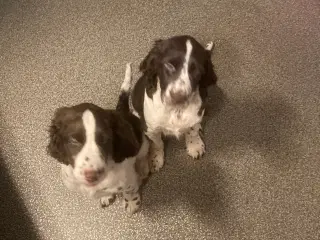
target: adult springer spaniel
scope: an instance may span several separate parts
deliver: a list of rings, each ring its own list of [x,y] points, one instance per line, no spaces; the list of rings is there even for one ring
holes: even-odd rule
[[[204,103],[207,96],[207,88],[216,83],[217,79],[213,69],[213,65],[211,59],[212,42],[208,43],[205,48],[191,36],[183,35],[185,36],[177,36],[164,40],[157,40],[154,45],[140,65],[140,69],[142,75],[137,82],[131,94],[134,111],[140,118],[144,124],[146,134],[152,141],[151,147],[152,171],[158,171],[164,165],[164,147],[162,135],[172,135],[178,138],[184,134],[188,155],[195,159],[201,157],[205,151],[205,145],[201,137],[201,123],[204,113]]]
[[[90,103],[84,103],[70,107],[63,107],[56,110],[49,129],[50,140],[47,148],[49,155],[58,160],[61,164],[61,170],[63,182],[69,189],[78,191],[94,198],[100,198],[100,202],[102,207],[110,205],[118,194],[123,195],[123,201],[126,211],[131,214],[137,211],[141,203],[139,189],[143,179],[148,175],[149,171],[148,155],[149,147],[149,141],[145,136],[139,119],[130,112],[129,107],[129,98],[131,83],[131,67],[127,63],[125,78],[121,88],[116,110],[106,110]]]

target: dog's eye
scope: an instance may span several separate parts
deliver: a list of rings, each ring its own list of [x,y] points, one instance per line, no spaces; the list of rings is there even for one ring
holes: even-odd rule
[[[193,63],[191,63],[189,67],[189,72],[191,72],[191,73],[195,71],[196,69],[196,65]]]
[[[99,135],[98,134],[97,141],[98,143],[102,145],[103,145],[107,144],[109,140],[107,136]]]
[[[167,61],[164,65],[165,67],[169,72],[170,73],[174,73],[176,70],[177,69],[173,66],[174,65],[168,62]]]
[[[69,143],[74,146],[78,146],[82,144],[74,137],[70,137],[69,139]]]

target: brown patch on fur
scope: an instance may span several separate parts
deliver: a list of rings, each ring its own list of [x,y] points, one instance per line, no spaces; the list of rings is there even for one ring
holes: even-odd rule
[[[67,165],[69,164],[73,165],[74,163],[73,157],[81,150],[85,142],[85,131],[82,120],[82,115],[85,110],[90,110],[94,115],[96,123],[96,141],[104,158],[107,159],[107,156],[111,155],[116,162],[122,162],[125,158],[135,156],[138,152],[140,148],[142,139],[142,128],[139,119],[130,113],[121,112],[114,110],[106,110],[90,103],[83,103],[78,105],[70,107],[65,107],[57,109],[51,121],[51,124],[49,128],[49,142],[47,149],[48,154],[62,163]]]
[[[82,121],[82,115],[80,114],[72,108],[63,107],[57,109],[51,122],[49,129],[49,136],[50,140],[47,149],[48,154],[60,162],[65,164],[69,164],[73,165],[73,160],[72,156],[81,149],[85,139],[84,134],[84,129]]]

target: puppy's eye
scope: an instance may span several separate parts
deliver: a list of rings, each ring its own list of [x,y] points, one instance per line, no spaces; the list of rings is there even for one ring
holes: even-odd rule
[[[74,137],[70,137],[69,140],[69,144],[73,145],[74,146],[78,146],[82,144]]]
[[[194,72],[196,69],[196,65],[193,63],[191,63],[189,67],[189,72]]]
[[[171,63],[168,62],[164,64],[165,68],[170,72],[168,73],[173,73],[177,70],[176,69]]]
[[[108,143],[109,140],[107,136],[105,136],[99,135],[97,138],[97,142],[102,145],[106,145],[104,144]]]

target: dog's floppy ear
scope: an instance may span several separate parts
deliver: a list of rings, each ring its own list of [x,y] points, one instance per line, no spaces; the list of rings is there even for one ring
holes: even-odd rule
[[[146,90],[147,94],[151,99],[152,97],[154,92],[156,91],[157,87],[157,71],[159,68],[159,61],[161,56],[163,45],[164,40],[158,39],[160,40],[156,40],[152,48],[147,55],[140,64],[139,69],[144,75],[146,79]]]
[[[200,87],[205,87],[205,88],[210,86],[211,85],[215,85],[217,81],[217,77],[214,71],[214,67],[211,60],[211,53],[210,51],[206,51],[207,55],[207,59],[205,65],[205,73],[202,77],[200,81]]]
[[[123,116],[119,114],[115,114],[113,121],[113,158],[115,162],[122,162],[125,158],[132,157],[138,154],[140,148],[141,142],[139,138],[139,134],[141,130],[140,127],[140,121],[136,119],[132,119],[128,116]]]
[[[156,40],[152,48],[147,55],[140,64],[139,68],[142,73],[147,72],[145,71],[155,72],[157,67],[157,62],[156,64],[157,59],[159,59],[161,52],[161,51],[163,40],[159,39],[160,40]]]
[[[47,153],[52,157],[64,164],[68,164],[66,150],[64,144],[64,139],[62,134],[63,128],[63,123],[68,117],[69,108],[63,107],[57,109],[51,121],[51,124],[48,131],[49,133],[49,143],[47,147]]]

